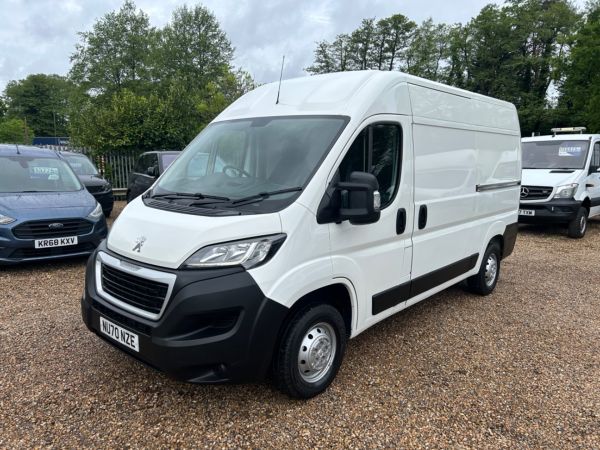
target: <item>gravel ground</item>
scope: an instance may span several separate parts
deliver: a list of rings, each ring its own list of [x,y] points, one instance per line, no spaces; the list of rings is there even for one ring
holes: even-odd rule
[[[584,240],[569,240],[561,229],[522,228],[514,254],[504,262],[501,279],[494,294],[486,298],[469,295],[456,286],[394,316],[351,341],[341,371],[329,391],[307,402],[291,400],[267,385],[196,386],[173,381],[125,356],[87,331],[80,318],[79,300],[83,286],[84,260],[0,269],[0,448],[51,446],[58,447],[307,447],[600,448],[600,304],[597,281],[600,273],[600,221],[593,221]]]

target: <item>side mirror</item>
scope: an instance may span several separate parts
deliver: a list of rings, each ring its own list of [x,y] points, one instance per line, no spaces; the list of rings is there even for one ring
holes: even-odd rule
[[[317,216],[318,223],[325,223],[334,222],[339,223],[345,220],[349,220],[353,224],[367,224],[377,222],[380,217],[380,208],[381,202],[378,182],[375,176],[369,173],[363,172],[352,172],[349,177],[348,181],[340,182],[331,186],[321,202]]]
[[[146,173],[148,175],[152,177],[157,177],[158,175],[158,168],[155,166],[151,166],[147,168]]]

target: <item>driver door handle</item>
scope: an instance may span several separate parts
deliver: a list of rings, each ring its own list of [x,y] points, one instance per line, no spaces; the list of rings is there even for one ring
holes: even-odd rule
[[[397,235],[403,234],[406,228],[406,211],[403,207],[397,211],[396,230]]]

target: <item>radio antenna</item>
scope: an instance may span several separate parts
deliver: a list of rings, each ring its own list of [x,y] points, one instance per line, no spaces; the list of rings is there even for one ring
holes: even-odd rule
[[[280,91],[282,79],[282,75],[284,66],[285,59],[285,55],[283,55],[281,67],[279,83],[277,95],[276,104],[278,104],[279,103]]]

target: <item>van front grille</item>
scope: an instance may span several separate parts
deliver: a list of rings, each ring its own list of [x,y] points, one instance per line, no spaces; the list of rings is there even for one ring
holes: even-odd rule
[[[130,274],[102,263],[101,272],[102,289],[108,294],[118,300],[134,307],[153,314],[159,314],[166,299],[169,287],[168,284],[151,280]]]
[[[32,221],[22,223],[15,227],[12,231],[15,236],[20,239],[37,239],[83,235],[90,233],[93,227],[92,223],[86,220],[80,219],[58,219],[54,220]]]
[[[520,196],[521,200],[538,200],[547,199],[551,194],[554,188],[545,186],[527,186],[525,185],[521,187],[521,192]]]

